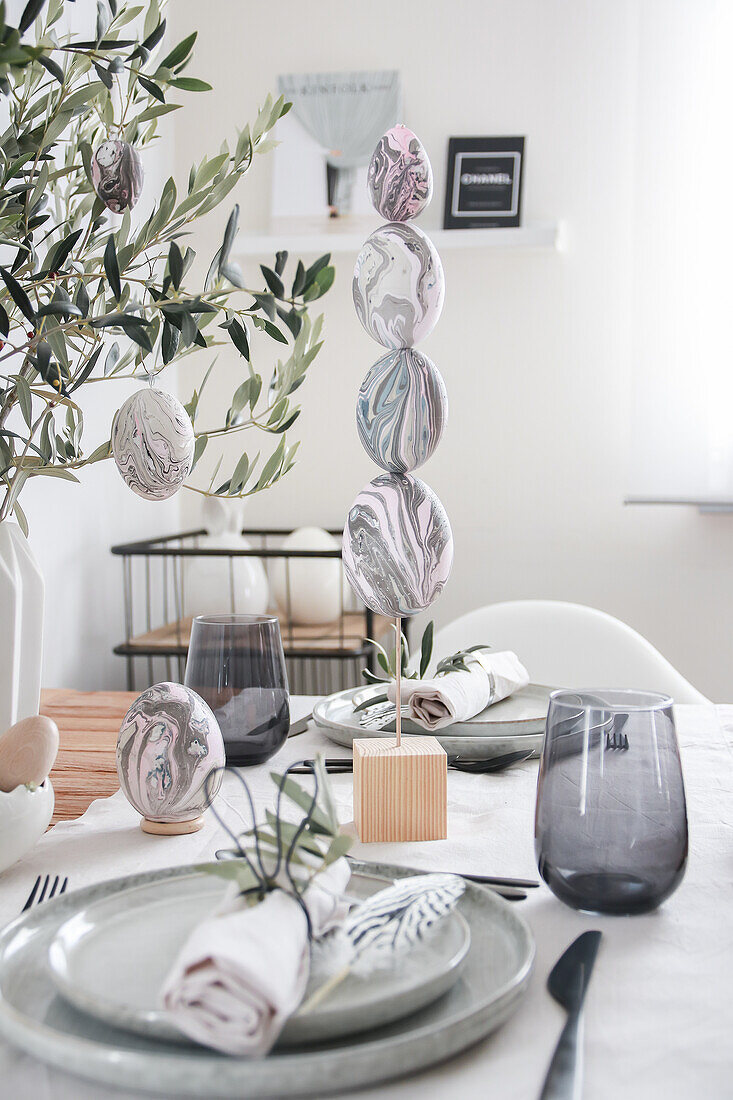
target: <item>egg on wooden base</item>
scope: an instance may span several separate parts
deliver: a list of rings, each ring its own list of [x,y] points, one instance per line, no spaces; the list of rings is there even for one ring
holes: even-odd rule
[[[146,387],[131,395],[120,408],[115,417],[111,434],[111,446],[116,465],[128,487],[143,499],[152,500],[167,499],[178,491],[192,468],[195,444],[193,425],[183,405],[172,395],[156,388]]]
[[[221,784],[225,762],[224,744],[218,723],[211,709],[198,694],[181,684],[164,682],[148,688],[133,703],[123,721],[118,738],[116,760],[120,785],[127,799],[143,817],[142,829],[148,832],[191,832],[201,827],[202,815],[218,792]]]

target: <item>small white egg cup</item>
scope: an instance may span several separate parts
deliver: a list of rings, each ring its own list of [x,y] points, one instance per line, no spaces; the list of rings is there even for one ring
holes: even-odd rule
[[[55,799],[52,785],[48,777],[41,785],[32,789],[24,785],[20,785],[9,792],[0,792],[0,874],[14,864],[31,850],[46,830],[53,814]]]

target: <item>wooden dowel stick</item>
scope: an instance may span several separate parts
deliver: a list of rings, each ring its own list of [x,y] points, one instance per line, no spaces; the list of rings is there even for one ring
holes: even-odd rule
[[[401,699],[401,679],[402,645],[401,618],[396,616],[395,620],[396,642],[395,654],[396,672],[396,744],[399,748],[401,744],[401,712],[402,708]]]

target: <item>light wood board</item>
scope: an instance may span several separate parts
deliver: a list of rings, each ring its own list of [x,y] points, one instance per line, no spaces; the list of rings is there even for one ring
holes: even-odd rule
[[[119,790],[115,759],[117,737],[122,720],[136,696],[136,692],[82,692],[65,689],[50,689],[42,692],[40,712],[54,720],[59,727],[60,747],[58,756],[50,777],[55,793],[55,810],[52,823],[79,817],[95,799],[107,797]]]

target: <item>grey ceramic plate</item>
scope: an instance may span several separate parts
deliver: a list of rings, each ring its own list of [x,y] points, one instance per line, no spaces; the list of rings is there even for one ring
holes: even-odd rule
[[[532,749],[536,755],[541,750],[550,694],[554,688],[531,684],[507,699],[495,704],[466,722],[458,723],[436,732],[435,736],[448,753],[460,755],[466,759],[490,759],[495,756],[521,749]],[[313,716],[316,723],[331,741],[350,748],[355,737],[390,737],[394,734],[363,727],[359,722],[360,714],[354,712],[354,695],[360,700],[367,697],[369,690],[362,687],[344,691],[321,700],[313,707]],[[403,732],[425,735],[424,729],[403,718]],[[374,695],[384,690],[375,685]]]
[[[0,932],[0,1035],[40,1059],[90,1079],[119,1087],[178,1096],[210,1097],[214,1096],[281,1097],[338,1093],[415,1072],[447,1059],[496,1029],[517,1008],[530,979],[535,950],[531,931],[511,905],[487,890],[469,882],[459,907],[471,930],[471,945],[464,973],[448,993],[424,1009],[389,1026],[330,1043],[319,1049],[285,1049],[262,1059],[235,1059],[198,1047],[187,1047],[150,1040],[110,1027],[75,1010],[56,991],[47,968],[47,951],[60,926],[82,906],[130,887],[191,874],[192,867],[182,867],[163,872],[148,872],[66,894],[27,911]],[[387,877],[403,877],[406,869],[382,865],[379,871]]]
[[[188,876],[149,883],[84,904],[60,928],[49,949],[50,972],[59,991],[73,1006],[114,1026],[167,1041],[190,1043],[169,1020],[158,1002],[159,990],[181,947],[193,928],[212,912],[229,884],[200,873]],[[419,1009],[445,993],[458,978],[470,947],[470,932],[464,919],[457,911],[439,923],[430,939],[415,953],[404,955],[396,965],[363,978],[351,976],[338,986],[330,997],[307,1014],[291,1017],[279,1040],[282,1045],[321,1042],[389,1023]],[[390,884],[359,877],[353,874],[348,894],[362,899]],[[316,948],[306,998],[326,981]]]

